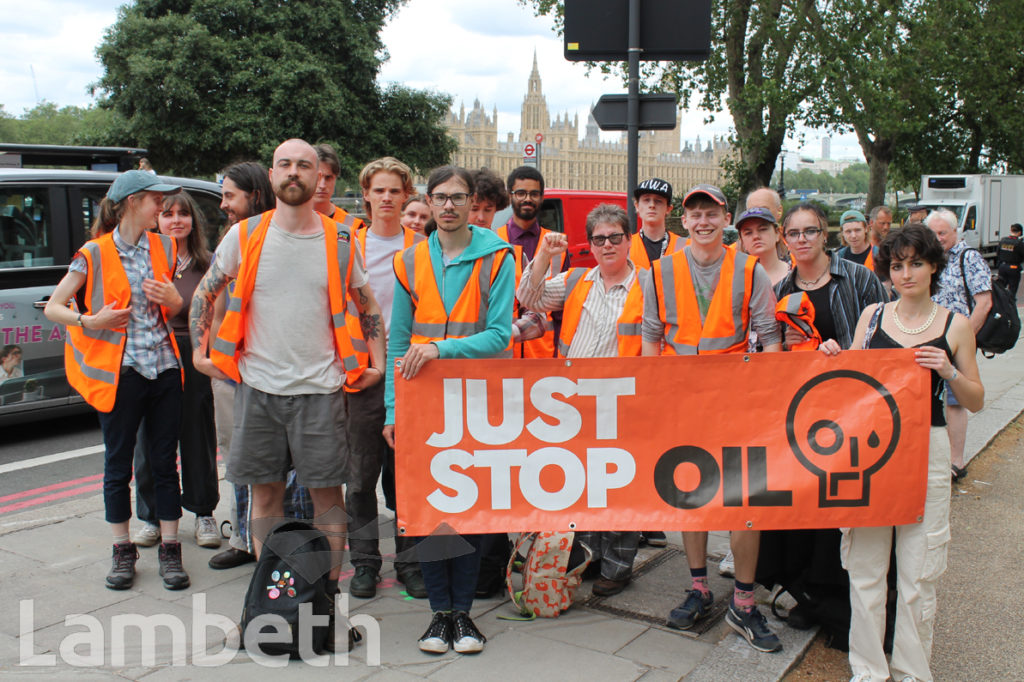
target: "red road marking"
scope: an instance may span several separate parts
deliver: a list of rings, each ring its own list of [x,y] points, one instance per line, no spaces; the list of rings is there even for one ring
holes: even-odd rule
[[[102,480],[103,474],[96,475],[67,481],[4,496],[0,496],[0,503],[8,502],[29,497],[33,497],[40,494],[71,487],[93,481]]]
[[[58,492],[0,507],[0,514],[15,511],[53,501],[77,495],[102,489],[103,483],[97,483]]]

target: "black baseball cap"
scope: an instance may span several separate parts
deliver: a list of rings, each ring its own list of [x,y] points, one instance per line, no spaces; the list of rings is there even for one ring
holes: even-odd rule
[[[670,205],[672,201],[672,188],[671,184],[664,180],[657,178],[649,178],[638,185],[633,193],[634,199],[639,199],[642,194],[654,194],[664,197]]]

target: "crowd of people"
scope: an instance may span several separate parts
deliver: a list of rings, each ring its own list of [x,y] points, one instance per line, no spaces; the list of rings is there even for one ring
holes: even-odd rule
[[[733,532],[719,570],[735,580],[724,620],[756,650],[778,652],[782,645],[755,602],[755,583],[787,589],[797,601],[788,623],[799,628],[841,613],[854,680],[928,680],[936,581],[944,569],[949,537],[950,478],[962,477],[966,412],[981,409],[984,395],[975,358],[974,336],[990,305],[991,276],[983,260],[957,240],[955,217],[941,210],[892,229],[892,210],[846,211],[839,220],[845,247],[830,252],[827,218],[814,203],[784,210],[778,194],[765,187],[749,194],[736,221],[739,243],[724,245],[724,231],[733,221],[726,196],[716,186],[696,185],[682,197],[684,238],[666,229],[674,189],[664,180],[649,177],[631,193],[641,225],[635,230],[622,207],[604,203],[591,210],[584,227],[596,267],[575,267],[566,235],[538,224],[545,179],[534,167],[517,167],[504,181],[489,171],[446,166],[431,171],[424,195],[415,195],[412,170],[391,156],[367,163],[360,175],[365,222],[331,203],[341,165],[333,148],[292,139],[276,148],[269,171],[254,163],[235,164],[224,171],[222,208],[230,221],[212,255],[204,242],[203,217],[188,194],[145,171],[124,172],[110,187],[88,243],[81,248],[46,306],[46,316],[68,328],[68,380],[99,413],[106,448],[103,499],[114,542],[108,588],[131,588],[140,547],[159,543],[158,569],[168,590],[189,587],[177,528],[184,508],[196,515],[195,540],[202,547],[220,547],[216,454],[223,453],[233,491],[229,547],[208,560],[211,568],[228,569],[256,560],[273,522],[287,516],[310,519],[327,534],[333,555],[330,583],[336,593],[346,542],[354,570],[347,592],[363,600],[376,595],[382,566],[376,488],[380,480],[387,508],[395,510],[395,373],[413,380],[427,363],[450,358],[607,357],[817,351],[829,355],[866,348],[916,348],[913,362],[932,373],[932,423],[924,520],[905,527]],[[410,597],[428,599],[432,618],[417,646],[430,653],[483,651],[486,639],[470,616],[474,600],[501,587],[510,549],[506,534],[469,534],[408,538],[396,532],[395,573]],[[607,597],[628,588],[640,544],[664,545],[664,531],[578,532],[593,556],[594,594]],[[666,625],[686,630],[711,612],[706,531],[682,533],[690,578]],[[779,324],[776,304],[794,295],[810,304],[807,329]],[[897,596],[891,660],[884,649],[887,580],[891,572]],[[132,468],[140,529],[130,538]],[[511,204],[508,223],[491,230],[494,213]]]

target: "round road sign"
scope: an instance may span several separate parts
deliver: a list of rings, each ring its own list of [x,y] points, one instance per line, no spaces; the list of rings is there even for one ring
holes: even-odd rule
[[[535,141],[539,144],[539,143],[543,142],[544,138],[543,134],[541,133],[537,133],[535,137]]]
[[[531,157],[535,156],[536,150],[533,144],[529,144],[529,143],[524,146],[524,156]]]

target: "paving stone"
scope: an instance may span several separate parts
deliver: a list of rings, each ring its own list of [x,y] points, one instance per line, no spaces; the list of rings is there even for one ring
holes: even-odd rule
[[[614,652],[616,656],[629,659],[640,665],[664,669],[680,676],[686,675],[715,647],[711,644],[684,637],[674,633],[652,628]]]

